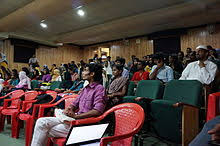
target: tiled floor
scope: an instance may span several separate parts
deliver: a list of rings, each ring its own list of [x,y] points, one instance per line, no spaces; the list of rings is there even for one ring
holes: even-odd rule
[[[11,138],[11,125],[6,125],[4,131],[0,133],[0,146],[23,146],[25,145],[24,136],[24,129],[21,129],[20,132],[19,136],[21,136],[17,139]],[[168,144],[159,140],[159,139],[152,137],[148,137],[144,139],[144,146],[177,146],[174,144],[169,144],[171,143]]]

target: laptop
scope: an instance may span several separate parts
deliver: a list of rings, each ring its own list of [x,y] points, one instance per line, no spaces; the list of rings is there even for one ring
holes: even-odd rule
[[[109,124],[110,123],[106,123],[104,124],[87,125],[73,126],[72,126],[68,134],[65,144],[65,146],[99,146],[101,138],[105,135],[106,130]]]

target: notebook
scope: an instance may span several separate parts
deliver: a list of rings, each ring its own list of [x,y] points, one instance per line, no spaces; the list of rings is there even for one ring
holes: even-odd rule
[[[105,124],[101,124],[81,126],[72,127],[68,135],[65,145],[68,146],[99,146],[100,142],[100,140],[103,136],[109,124],[109,123]]]

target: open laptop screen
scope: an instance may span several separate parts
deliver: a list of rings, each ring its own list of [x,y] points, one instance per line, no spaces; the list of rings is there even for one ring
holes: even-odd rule
[[[77,126],[75,127],[73,126],[70,131],[67,138],[66,143],[65,145],[68,146],[72,145],[74,146],[87,144],[92,143],[97,143],[98,140],[98,143],[103,136],[109,124],[108,123],[106,124],[100,124],[84,126]]]

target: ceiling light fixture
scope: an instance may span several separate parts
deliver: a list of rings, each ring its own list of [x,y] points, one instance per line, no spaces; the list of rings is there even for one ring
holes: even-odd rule
[[[46,20],[42,20],[40,24],[41,27],[43,28],[47,28],[48,27],[46,23],[43,22]]]
[[[77,12],[78,15],[80,16],[84,16],[85,14],[85,12],[81,9],[80,8]]]

